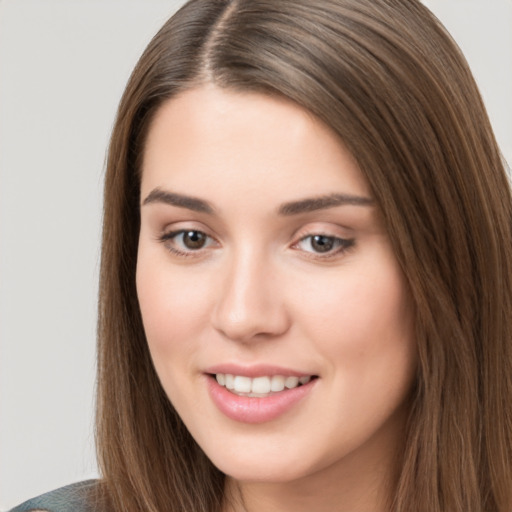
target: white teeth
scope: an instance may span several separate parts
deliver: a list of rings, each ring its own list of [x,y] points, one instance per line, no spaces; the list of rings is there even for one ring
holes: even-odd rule
[[[301,376],[303,377],[291,376],[285,377],[281,375],[267,376],[262,376],[254,378],[229,374],[216,373],[215,377],[219,385],[223,386],[237,394],[244,396],[256,396],[261,397],[268,396],[272,393],[281,392],[286,388],[291,389],[295,388],[300,385],[304,385],[311,381],[311,376]]]
[[[225,387],[228,389],[233,390],[234,388],[234,376],[230,374],[226,374],[225,377]]]
[[[251,393],[265,394],[270,392],[271,388],[271,379],[268,377],[259,377],[252,379]]]
[[[274,392],[279,392],[284,390],[285,386],[285,377],[277,375],[276,376],[272,376],[271,383],[271,391]]]
[[[285,387],[289,389],[297,387],[297,386],[299,382],[299,378],[294,376],[289,376],[291,377],[287,377],[285,381]]]
[[[234,379],[234,390],[239,393],[247,393],[251,392],[251,378],[243,376],[235,376]]]

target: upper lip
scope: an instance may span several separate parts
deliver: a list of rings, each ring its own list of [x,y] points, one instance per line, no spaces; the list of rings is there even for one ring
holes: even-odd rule
[[[268,364],[258,364],[249,366],[232,363],[224,363],[222,364],[214,365],[205,369],[205,373],[210,374],[228,374],[248,377],[253,378],[261,376],[271,376],[278,375],[286,377],[289,376],[295,376],[299,377],[316,375],[312,373]]]

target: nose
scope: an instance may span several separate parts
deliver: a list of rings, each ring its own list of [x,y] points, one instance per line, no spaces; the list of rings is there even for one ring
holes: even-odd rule
[[[247,342],[264,339],[274,338],[286,332],[290,324],[290,320],[285,307],[283,290],[275,268],[262,257],[248,251],[226,262],[221,277],[217,303],[215,305],[212,319],[214,328],[228,338],[240,342]]]

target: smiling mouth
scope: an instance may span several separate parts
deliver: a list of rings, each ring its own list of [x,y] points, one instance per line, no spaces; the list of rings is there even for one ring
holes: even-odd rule
[[[284,391],[296,388],[307,384],[312,380],[318,377],[314,375],[308,376],[284,376],[280,375],[266,376],[261,376],[253,378],[239,375],[217,373],[210,376],[215,378],[218,384],[233,393],[239,396],[261,398],[268,397]]]

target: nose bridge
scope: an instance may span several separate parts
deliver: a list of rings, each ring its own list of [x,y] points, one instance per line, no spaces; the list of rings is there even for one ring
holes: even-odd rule
[[[214,313],[214,324],[216,328],[229,338],[240,341],[248,341],[259,335],[274,336],[286,331],[287,322],[286,314],[280,291],[275,279],[275,274],[271,258],[258,251],[250,246],[245,246],[234,251],[224,264],[217,302]]]

